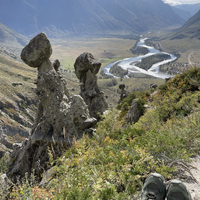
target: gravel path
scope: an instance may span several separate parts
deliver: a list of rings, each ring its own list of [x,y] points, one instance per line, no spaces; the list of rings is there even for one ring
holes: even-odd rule
[[[190,170],[193,175],[198,182],[198,184],[193,181],[184,182],[184,183],[191,194],[193,200],[200,200],[200,155],[197,156],[191,160],[194,160],[189,164],[196,168],[191,168]]]

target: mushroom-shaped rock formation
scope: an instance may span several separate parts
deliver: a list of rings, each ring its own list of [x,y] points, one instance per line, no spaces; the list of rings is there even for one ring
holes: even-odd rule
[[[26,172],[30,175],[33,168],[40,181],[42,172],[47,169],[47,163],[49,159],[48,149],[50,149],[54,158],[61,156],[64,150],[71,146],[74,140],[81,138],[84,132],[96,124],[97,119],[89,117],[89,111],[82,97],[78,95],[76,95],[70,98],[68,91],[66,88],[66,82],[65,80],[58,70],[59,65],[59,61],[57,60],[52,64],[49,59],[52,51],[50,42],[44,33],[41,33],[33,38],[27,46],[22,51],[21,56],[22,60],[30,66],[38,68],[38,77],[36,81],[37,87],[37,93],[39,97],[39,101],[37,113],[30,137],[21,145],[17,146],[11,155],[7,176],[14,182],[18,181],[16,177],[23,178]]]
[[[125,84],[120,84],[119,87],[120,90],[121,88],[120,100],[119,98],[118,104],[121,103],[122,100],[128,96],[128,94],[126,90],[125,89]]]
[[[76,59],[74,66],[76,75],[80,81],[80,85],[81,91],[80,95],[82,96],[85,102],[88,106],[89,112],[90,112],[90,116],[95,118],[99,120],[101,115],[108,109],[108,105],[104,97],[104,93],[100,91],[100,90],[97,84],[97,79],[96,75],[99,71],[101,64],[100,62],[95,59],[91,53],[86,52],[82,54]]]
[[[57,59],[53,62],[53,66],[56,71],[58,71],[60,65],[60,61]]]
[[[41,65],[44,61],[49,59],[52,53],[52,50],[50,42],[47,37],[44,33],[40,33],[30,41],[28,45],[22,50],[21,55],[22,60],[28,65],[35,68],[40,67]]]
[[[150,84],[150,88],[156,89],[158,87],[157,84]]]

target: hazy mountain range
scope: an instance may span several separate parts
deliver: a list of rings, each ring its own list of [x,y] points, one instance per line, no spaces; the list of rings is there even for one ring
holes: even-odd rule
[[[0,22],[18,32],[26,36],[32,36],[42,31],[45,31],[49,37],[83,36],[94,35],[100,36],[109,35],[122,35],[142,32],[154,29],[158,29],[170,26],[183,25],[184,21],[169,5],[164,3],[160,0],[67,0],[13,0],[0,0]]]
[[[188,37],[192,39],[193,38],[199,39],[200,41],[200,10],[186,22],[183,27],[179,29],[177,33],[171,38],[174,39],[179,39],[188,38]]]
[[[176,7],[183,10],[188,11],[191,15],[192,16],[198,12],[200,8],[200,3],[196,3],[198,4],[186,4],[178,5],[174,6]]]
[[[25,46],[27,44],[28,40],[28,38],[26,38],[26,37],[11,29],[1,23],[0,24],[0,43],[6,44],[9,45],[9,44],[13,46]]]
[[[187,20],[198,12],[200,8],[200,3],[196,4],[187,4],[177,5],[172,7],[175,12],[179,15],[185,20],[187,21]]]

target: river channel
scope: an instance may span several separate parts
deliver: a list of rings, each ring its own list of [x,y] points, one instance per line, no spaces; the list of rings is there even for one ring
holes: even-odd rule
[[[170,77],[170,75],[160,73],[159,70],[159,66],[173,61],[176,60],[177,57],[171,54],[164,52],[158,50],[153,47],[145,45],[145,40],[149,39],[147,38],[143,38],[137,43],[137,47],[144,47],[148,49],[149,51],[149,53],[145,55],[140,55],[136,57],[126,58],[125,59],[116,61],[110,64],[103,68],[105,73],[108,75],[110,75],[116,78],[119,78],[110,73],[110,69],[114,64],[118,63],[118,65],[117,66],[121,67],[123,69],[128,70],[129,73],[142,74],[150,75],[151,76],[158,78],[164,79]],[[150,56],[158,54],[158,53],[162,53],[165,54],[170,55],[171,58],[155,64],[151,66],[152,67],[148,70],[147,71],[143,69],[136,66],[134,65],[137,63],[142,61],[142,59]],[[127,76],[126,76],[127,78],[129,77]]]

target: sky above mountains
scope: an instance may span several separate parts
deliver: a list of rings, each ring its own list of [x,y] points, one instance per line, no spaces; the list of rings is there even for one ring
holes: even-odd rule
[[[175,5],[188,4],[193,4],[200,3],[200,0],[164,0],[162,1],[171,5]]]

